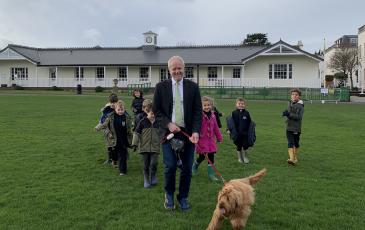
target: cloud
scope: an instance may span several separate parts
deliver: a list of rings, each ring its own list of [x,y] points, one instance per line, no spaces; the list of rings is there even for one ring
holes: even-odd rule
[[[102,39],[102,35],[99,30],[98,30],[94,28],[90,28],[83,31],[83,38],[86,39],[87,43],[92,46],[101,44]]]

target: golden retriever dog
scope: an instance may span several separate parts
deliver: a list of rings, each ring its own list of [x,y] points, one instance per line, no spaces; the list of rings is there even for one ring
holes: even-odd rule
[[[236,230],[244,228],[246,225],[247,220],[251,212],[251,205],[253,205],[255,201],[255,194],[252,185],[256,184],[266,173],[266,169],[263,169],[254,175],[245,178],[239,179],[234,179],[226,182],[221,190],[218,195],[218,201],[211,220],[206,230],[218,230],[220,227],[224,219],[229,219],[232,226],[232,229]]]

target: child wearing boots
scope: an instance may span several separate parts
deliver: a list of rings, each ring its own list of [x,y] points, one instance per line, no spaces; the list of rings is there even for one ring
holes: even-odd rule
[[[286,134],[288,145],[288,152],[289,158],[286,162],[291,165],[295,165],[298,161],[297,156],[299,149],[299,144],[301,132],[301,127],[304,110],[304,102],[300,99],[301,91],[297,88],[295,88],[290,91],[291,99],[288,104],[287,110],[283,111],[282,116],[286,117]]]
[[[157,173],[158,155],[160,151],[159,126],[155,121],[155,117],[152,108],[152,103],[150,103],[144,107],[144,111],[148,115],[142,119],[137,126],[133,136],[132,146],[138,146],[138,151],[142,156],[143,164],[144,184],[144,188],[149,188],[157,184]]]
[[[248,149],[250,146],[248,142],[248,133],[251,121],[251,117],[249,113],[246,108],[246,101],[241,97],[236,99],[236,110],[233,111],[230,117],[227,118],[227,133],[230,135],[236,146],[238,161],[241,163],[249,163],[248,153]]]
[[[198,155],[197,159],[194,162],[192,168],[192,174],[195,175],[197,174],[199,165],[204,161],[206,153],[207,154],[209,161],[207,166],[208,176],[211,181],[216,181],[218,180],[213,169],[211,164],[214,164],[214,155],[217,151],[216,140],[219,142],[222,142],[222,136],[218,126],[214,111],[212,111],[213,104],[213,100],[205,95],[202,99],[202,108],[203,110],[202,123],[199,135],[200,137],[196,147],[196,152]]]
[[[111,156],[114,165],[118,160],[119,164],[118,166],[119,168],[120,176],[126,175],[127,171],[127,164],[128,152],[127,148],[131,146],[132,137],[131,124],[131,120],[129,116],[125,110],[125,105],[123,101],[119,100],[119,101],[115,103],[115,111],[109,114],[104,122],[98,130],[105,129],[106,137],[106,141],[107,147],[112,148]]]
[[[118,98],[116,94],[113,93],[109,95],[108,102],[101,110],[102,115],[100,117],[98,125],[95,126],[95,130],[99,130],[100,129],[102,124],[106,119],[108,114],[109,114],[112,112],[114,112],[114,105],[118,100]],[[108,147],[107,150],[107,160],[103,163],[106,164],[111,164],[112,162],[111,156],[112,152],[112,148]]]

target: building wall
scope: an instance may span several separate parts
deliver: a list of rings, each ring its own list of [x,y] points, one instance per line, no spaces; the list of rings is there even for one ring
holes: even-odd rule
[[[359,29],[358,38],[358,46],[359,68],[359,72],[360,82],[359,86],[364,90],[365,86],[365,25]]]
[[[306,56],[260,56],[246,63],[244,71],[244,78],[243,80],[244,84],[249,86],[252,84],[259,85],[259,84],[263,85],[267,87],[312,87],[319,88],[321,84],[321,80],[319,74],[319,63],[315,60]],[[292,64],[292,79],[269,79],[269,64]]]
[[[267,57],[260,56],[248,62],[243,66],[224,66],[222,74],[222,66],[216,65],[217,69],[217,79],[208,79],[208,65],[199,65],[199,84],[202,86],[217,86],[240,87],[244,86],[253,87],[291,87],[295,86],[302,87],[319,87],[318,79],[318,62],[305,56],[287,56],[283,57],[277,56],[265,56]],[[0,76],[1,84],[6,84],[9,86],[16,84],[26,87],[50,87],[54,86],[63,87],[75,87],[78,83],[85,87],[94,87],[98,86],[107,87],[114,87],[113,79],[119,78],[118,67],[105,67],[104,79],[96,79],[96,67],[84,67],[84,78],[79,80],[75,78],[75,67],[57,67],[57,77],[54,79],[50,79],[50,69],[55,67],[37,67],[32,63],[26,60],[0,60]],[[268,67],[271,62],[271,64],[282,63],[288,63],[293,64],[293,79],[282,80],[268,79]],[[128,81],[119,81],[118,87],[127,87],[127,84],[136,84],[145,83],[145,81],[140,81],[140,66],[128,66]],[[10,75],[10,67],[28,67],[28,80],[16,81],[12,81]],[[160,69],[168,66],[153,66],[150,73],[151,79],[151,86],[155,86],[160,80]],[[241,67],[241,78],[233,78],[233,69]],[[197,75],[198,73],[197,66],[194,66],[194,77],[193,81],[197,81]]]
[[[334,54],[336,49],[334,48],[333,48],[329,49],[329,50],[325,52],[324,57],[324,69],[325,67],[324,74],[327,75],[332,75],[336,73],[336,72],[338,72],[333,69],[329,68],[329,66],[330,60],[333,55]]]
[[[10,87],[12,83],[16,83],[11,80],[11,68],[28,68],[28,79],[32,79],[36,78],[37,74],[35,65],[27,60],[0,60],[0,83],[2,84],[6,84]],[[24,80],[16,80],[19,82],[26,81]]]

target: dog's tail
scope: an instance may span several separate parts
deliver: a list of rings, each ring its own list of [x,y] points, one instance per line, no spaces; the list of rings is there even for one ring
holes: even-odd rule
[[[260,170],[260,171],[253,175],[248,177],[247,179],[249,180],[250,185],[253,185],[257,183],[262,177],[266,175],[266,171],[267,171],[265,167],[264,169]]]

